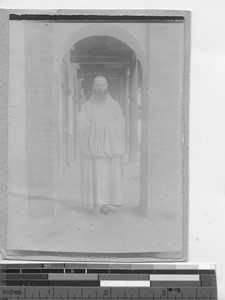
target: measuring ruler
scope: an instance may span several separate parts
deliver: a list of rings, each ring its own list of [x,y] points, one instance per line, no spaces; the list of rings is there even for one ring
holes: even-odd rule
[[[217,299],[217,292],[215,267],[211,265],[203,266],[196,265],[144,264],[86,264],[57,263],[51,264],[10,264],[0,264],[0,299],[7,300],[12,298],[20,300],[70,299],[86,299],[127,299],[131,300],[146,299],[183,299],[181,300]]]

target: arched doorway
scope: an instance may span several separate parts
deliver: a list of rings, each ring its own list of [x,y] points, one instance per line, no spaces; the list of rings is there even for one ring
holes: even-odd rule
[[[72,71],[72,75],[71,85],[69,89],[72,93],[71,98],[71,104],[72,114],[68,114],[66,110],[62,110],[62,120],[67,120],[68,124],[72,124],[71,141],[68,142],[71,146],[71,153],[78,153],[76,138],[76,124],[77,114],[83,103],[91,97],[92,91],[92,84],[95,77],[102,74],[108,81],[109,93],[113,99],[117,100],[122,110],[125,119],[126,143],[126,150],[123,157],[124,175],[123,185],[124,197],[124,204],[128,206],[139,207],[140,203],[140,169],[141,147],[141,102],[143,86],[143,76],[142,65],[135,52],[131,47],[119,39],[108,35],[94,35],[82,39],[76,42],[70,49],[69,56],[67,56],[67,62],[70,66]],[[77,161],[80,157],[71,155],[68,162],[64,163],[64,167],[68,170],[67,172],[74,181],[80,181],[79,175],[77,171],[78,167]],[[79,191],[71,190],[69,195],[75,195],[75,201],[78,205],[80,196]],[[67,145],[62,145],[63,152],[67,149]],[[67,141],[64,137],[61,143],[67,143]],[[68,153],[63,153],[62,157],[66,158]],[[62,103],[64,108],[69,106]],[[62,68],[63,73],[66,68]],[[66,124],[62,122],[62,127]],[[62,132],[66,132],[63,127]],[[65,65],[65,57],[63,61]],[[74,201],[71,196],[71,201]]]
[[[75,30],[69,34],[64,36],[61,40],[54,57],[53,68],[57,73],[61,68],[61,63],[63,58],[68,50],[75,44],[81,40],[93,36],[109,36],[113,38],[117,39],[124,43],[134,51],[139,61],[141,62],[143,75],[143,80],[147,78],[148,72],[148,60],[146,50],[144,45],[146,41],[139,40],[137,35],[132,33],[131,31],[124,28],[115,24],[105,23],[103,27],[101,23],[97,23],[93,24],[85,24],[79,25],[79,27]]]

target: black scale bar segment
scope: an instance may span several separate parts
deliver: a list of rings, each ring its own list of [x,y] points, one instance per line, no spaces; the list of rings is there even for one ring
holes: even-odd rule
[[[199,274],[199,271],[197,270],[172,270],[173,269],[169,270],[159,270],[155,269],[157,270],[151,270],[153,271],[152,274],[174,274],[172,275],[179,274],[186,274],[184,275],[191,274],[189,275]]]
[[[109,274],[109,270],[107,269],[87,269],[87,273],[91,273],[104,274]]]
[[[124,269],[111,269],[109,270],[110,272],[108,273],[113,274],[132,274],[132,270]]]
[[[16,274],[20,273],[21,270],[19,269],[0,269],[0,273],[7,273],[5,274],[10,273],[18,273]]]
[[[43,264],[37,264],[39,263],[35,264],[14,264],[8,263],[10,264],[0,264],[0,270],[1,268],[6,269],[23,269],[21,268],[25,269],[23,268],[39,269],[43,268]]]
[[[212,274],[213,275],[214,273],[214,276],[216,272],[215,271],[215,270],[210,269],[208,270],[199,270],[199,274]]]
[[[100,287],[100,281],[88,280],[78,280],[74,281],[70,280],[66,280],[60,281],[61,280],[58,280],[54,281],[50,281],[50,286],[76,286],[95,287]]]
[[[21,273],[42,273],[42,269],[23,269],[22,268]]]
[[[65,273],[85,273],[85,269],[65,269]]]
[[[79,286],[96,287],[100,286],[100,281],[88,280],[75,280],[77,281],[71,280],[3,280],[3,281],[1,284],[4,286]]]
[[[180,287],[199,287],[201,286],[201,282],[199,281],[151,281],[151,286],[154,287],[175,287],[173,288]]]
[[[48,274],[36,274],[30,273],[32,274],[6,274],[5,279],[8,280],[48,280]]]
[[[22,269],[22,273],[64,273],[64,269]]]
[[[20,269],[21,268],[21,264],[0,264],[0,269]]]
[[[50,281],[46,280],[19,280],[13,279],[15,280],[3,280],[2,285],[5,286],[48,286],[50,285]]]
[[[205,275],[200,275],[201,286],[202,285],[204,287],[212,287],[210,286],[215,287],[216,285],[216,277],[215,275],[207,274],[208,275],[203,274]]]
[[[141,270],[135,269],[137,270],[132,270],[132,274],[154,274],[154,270]]]
[[[64,273],[64,269],[42,269],[42,273]]]

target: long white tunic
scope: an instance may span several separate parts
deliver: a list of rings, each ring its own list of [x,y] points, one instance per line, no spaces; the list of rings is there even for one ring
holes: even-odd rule
[[[81,153],[81,198],[82,204],[90,208],[96,205],[110,204],[115,205],[122,205],[122,169],[121,158],[125,151],[125,123],[122,111],[118,102],[114,100],[108,95],[107,99],[103,101],[98,101],[93,97],[84,103],[78,117],[78,137]]]

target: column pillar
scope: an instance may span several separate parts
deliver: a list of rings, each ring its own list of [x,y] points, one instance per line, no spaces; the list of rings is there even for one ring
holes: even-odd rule
[[[124,115],[125,121],[125,128],[126,146],[126,161],[128,160],[129,156],[129,139],[128,141],[129,135],[129,111],[128,94],[129,94],[128,87],[128,75],[126,74],[123,79],[123,105],[122,107]]]
[[[137,107],[138,109],[137,100],[137,84],[138,86],[137,77],[137,65],[136,58],[132,60],[130,68],[130,80],[129,97],[130,101],[129,106],[129,120],[130,118],[129,127],[129,159],[132,163],[133,162],[137,160],[137,148],[138,142],[137,135],[138,115]]]

